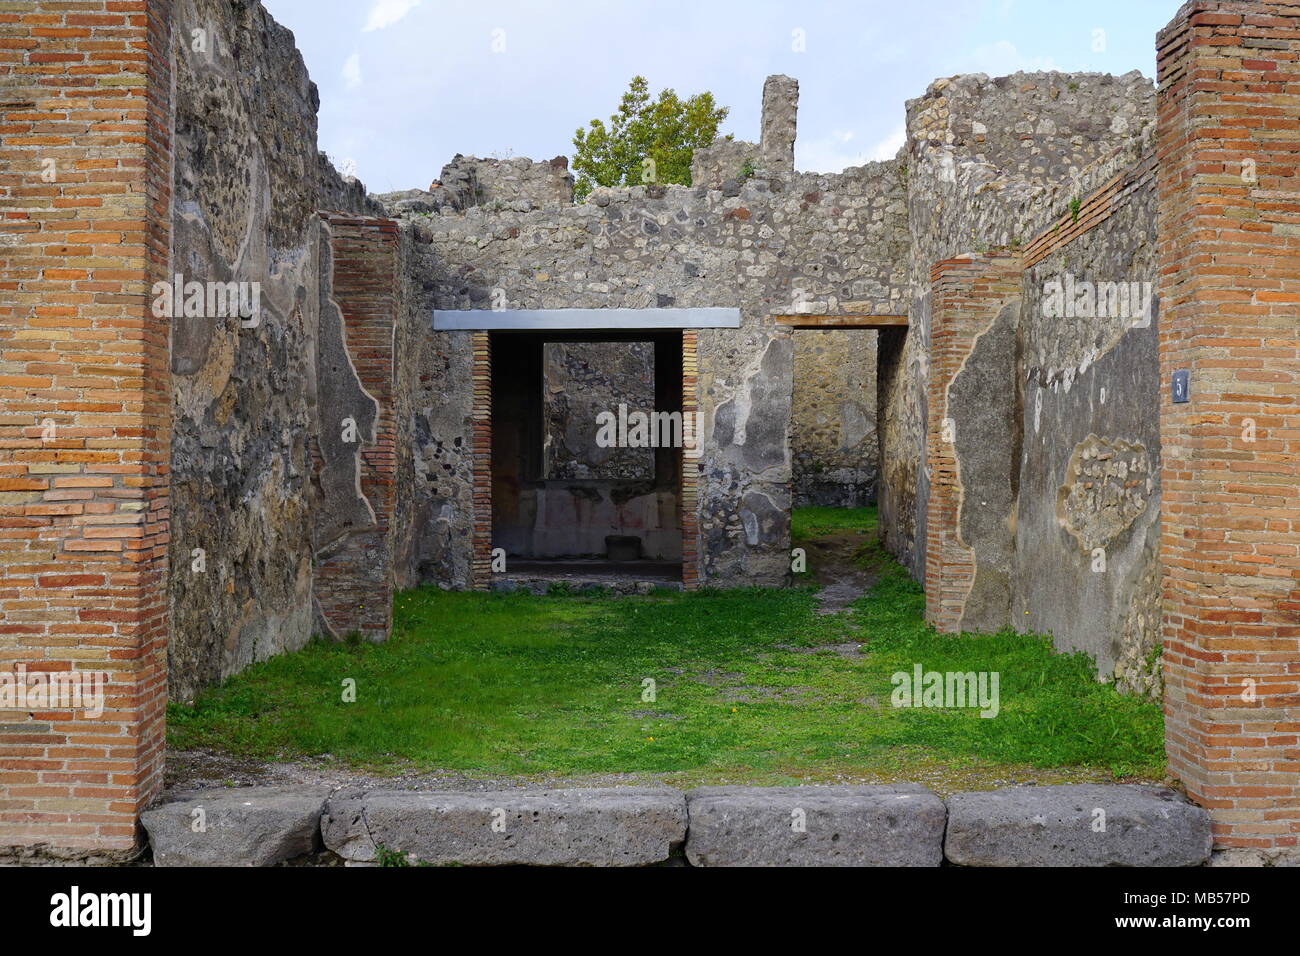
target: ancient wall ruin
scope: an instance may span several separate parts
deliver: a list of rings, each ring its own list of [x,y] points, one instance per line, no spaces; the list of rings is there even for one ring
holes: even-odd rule
[[[166,689],[178,698],[317,635],[385,639],[397,586],[487,587],[496,439],[505,433],[492,405],[510,365],[487,331],[434,331],[433,310],[736,307],[741,326],[677,332],[673,403],[703,412],[703,456],[667,479],[687,586],[783,585],[789,577],[789,508],[810,475],[798,456],[811,446],[847,472],[841,488],[877,484],[885,543],[926,584],[931,621],[943,631],[1017,629],[1093,655],[1100,676],[1136,693],[1165,693],[1170,767],[1215,815],[1216,835],[1235,846],[1295,846],[1296,609],[1295,444],[1284,426],[1296,403],[1295,4],[1190,0],[1160,37],[1160,91],[1140,76],[1042,73],[941,79],[907,107],[907,141],[897,158],[823,176],[793,170],[797,83],[769,78],[758,144],[726,140],[698,153],[694,185],[598,189],[575,205],[566,162],[456,157],[433,188],[370,198],[315,149],[317,95],[290,37],[255,0],[85,0],[58,6],[60,34],[34,39],[42,15],[25,9],[2,19],[6,112],[0,349],[3,656],[51,672],[106,671],[109,714],[89,732],[65,714],[25,713],[0,725],[0,846],[44,842],[71,851],[129,850],[138,812],[159,789]],[[819,384],[800,374],[801,335],[773,317],[793,313],[907,316],[875,334],[845,328],[825,337],[840,363]],[[875,340],[878,478],[871,477],[869,401],[833,408],[834,391],[871,388],[861,353]],[[190,282],[222,290],[224,305],[187,305]],[[1190,392],[1172,397],[1173,375],[1189,375]],[[91,53],[117,72],[88,68]]]
[[[328,464],[342,474],[313,479],[320,431],[341,430],[344,417],[365,418],[364,393],[343,348],[342,315],[322,292],[321,209],[376,210],[358,183],[346,183],[315,148],[318,96],[290,32],[275,22],[259,3],[177,0],[173,11],[172,54],[176,79],[172,271],[183,281],[257,283],[260,311],[257,316],[214,315],[178,316],[170,323],[173,402],[171,558],[169,676],[172,693],[181,698],[260,659],[303,646],[319,628],[313,598],[314,554],[330,540],[323,512],[346,525],[365,520],[366,505],[356,491],[357,445],[344,446]]]
[[[794,352],[790,331],[774,326],[771,315],[799,310],[890,312],[901,303],[905,247],[903,187],[893,160],[826,175],[753,176],[729,181],[720,188],[651,185],[617,189],[596,188],[583,204],[539,204],[531,189],[518,202],[498,184],[496,201],[462,210],[440,200],[441,188],[423,195],[410,191],[382,196],[391,214],[406,222],[413,244],[422,309],[432,309],[738,307],[742,315],[741,330],[705,329],[699,332],[699,393],[705,425],[698,518],[702,545],[702,580],[721,586],[786,583],[789,573],[788,515],[791,502],[790,430]],[[420,536],[439,550],[419,555],[415,563],[434,570],[428,579],[452,583],[470,539],[454,534]],[[462,473],[469,445],[447,449],[445,431],[416,452],[459,459],[443,473]],[[793,120],[794,84],[768,85],[767,102]],[[465,529],[473,515],[452,507],[447,495],[429,488],[430,510],[448,508],[449,523]],[[792,126],[782,148],[768,144],[774,170],[785,170],[778,150],[794,148]],[[454,403],[463,399],[464,377],[443,387]],[[425,332],[431,344],[457,333]],[[515,181],[526,185],[546,178],[522,174]],[[458,159],[459,175],[469,176],[465,157]]]
[[[1057,188],[1068,192],[1067,203],[1078,191],[1074,182],[1093,161],[1111,154],[1154,122],[1154,93],[1150,81],[1135,72],[1119,78],[1100,74],[1021,74],[993,79],[979,74],[936,80],[924,95],[907,103],[907,141],[902,162],[906,169],[910,258],[907,332],[888,330],[880,335],[879,408],[882,470],[880,505],[887,546],[920,579],[924,565],[929,482],[924,463],[930,332],[930,283],[933,264],[960,255],[1022,246],[1039,233],[1040,223],[1053,215]]]

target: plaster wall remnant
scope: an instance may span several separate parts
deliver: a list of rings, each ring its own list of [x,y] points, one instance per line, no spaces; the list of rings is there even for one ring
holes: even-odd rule
[[[337,402],[366,429],[366,412],[359,389],[339,331],[341,320],[322,283],[322,232],[317,209],[338,208],[374,213],[381,209],[360,184],[343,179],[316,149],[318,95],[291,35],[258,3],[231,4],[220,0],[176,0],[171,52],[176,84],[173,153],[173,272],[188,279],[257,282],[261,289],[262,316],[255,327],[230,319],[189,318],[170,322],[172,390],[170,561],[185,572],[170,575],[168,597],[172,636],[167,651],[169,686],[180,701],[258,660],[303,647],[313,634],[313,569],[323,527],[354,521],[360,496],[354,445],[320,483],[312,475],[320,435],[338,435],[337,422],[320,420]],[[207,53],[193,51],[191,31],[197,24],[207,31]]]

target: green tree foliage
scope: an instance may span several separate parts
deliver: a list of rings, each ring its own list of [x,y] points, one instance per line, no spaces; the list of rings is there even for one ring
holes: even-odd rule
[[[575,195],[580,202],[597,186],[635,185],[650,182],[690,185],[690,168],[693,151],[714,142],[719,126],[729,113],[728,108],[716,106],[713,95],[708,92],[693,95],[683,102],[672,89],[664,89],[656,100],[651,100],[645,77],[635,76],[623,96],[618,111],[610,117],[608,125],[598,119],[591,120],[588,129],[576,129],[574,140]]]

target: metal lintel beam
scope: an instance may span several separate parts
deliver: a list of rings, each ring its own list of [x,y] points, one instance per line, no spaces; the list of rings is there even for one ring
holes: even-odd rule
[[[440,330],[513,331],[632,330],[724,328],[739,328],[741,323],[740,310],[735,308],[649,308],[645,309],[614,308],[606,309],[472,310],[434,310],[433,329]]]

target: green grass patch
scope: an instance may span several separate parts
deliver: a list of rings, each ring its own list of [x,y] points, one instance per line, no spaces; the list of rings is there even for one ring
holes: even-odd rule
[[[858,508],[809,507],[793,509],[791,520],[791,535],[795,542],[834,533],[849,531],[873,531],[877,526],[877,509],[875,505]]]
[[[618,598],[454,592],[425,587],[396,597],[394,637],[385,645],[317,643],[251,667],[187,705],[173,704],[169,711],[169,745],[178,749],[212,748],[247,757],[325,759],[372,770],[433,769],[484,775],[584,776],[617,773],[675,775],[677,780],[747,780],[771,783],[878,773],[903,778],[935,763],[984,767],[1084,768],[1108,776],[1158,777],[1163,771],[1162,717],[1158,703],[1121,696],[1096,680],[1087,656],[1054,654],[1047,639],[1020,635],[938,636],[923,623],[924,594],[868,534],[857,556],[880,576],[874,590],[857,602],[855,615],[815,615],[812,589],[746,590]],[[920,663],[926,671],[997,671],[1000,676],[1000,715],[983,720],[974,709],[906,709],[891,707],[892,675]],[[874,510],[799,509],[793,521],[802,536],[874,526]],[[844,656],[825,645],[863,642],[863,657]],[[355,681],[356,702],[344,701],[345,681]]]

